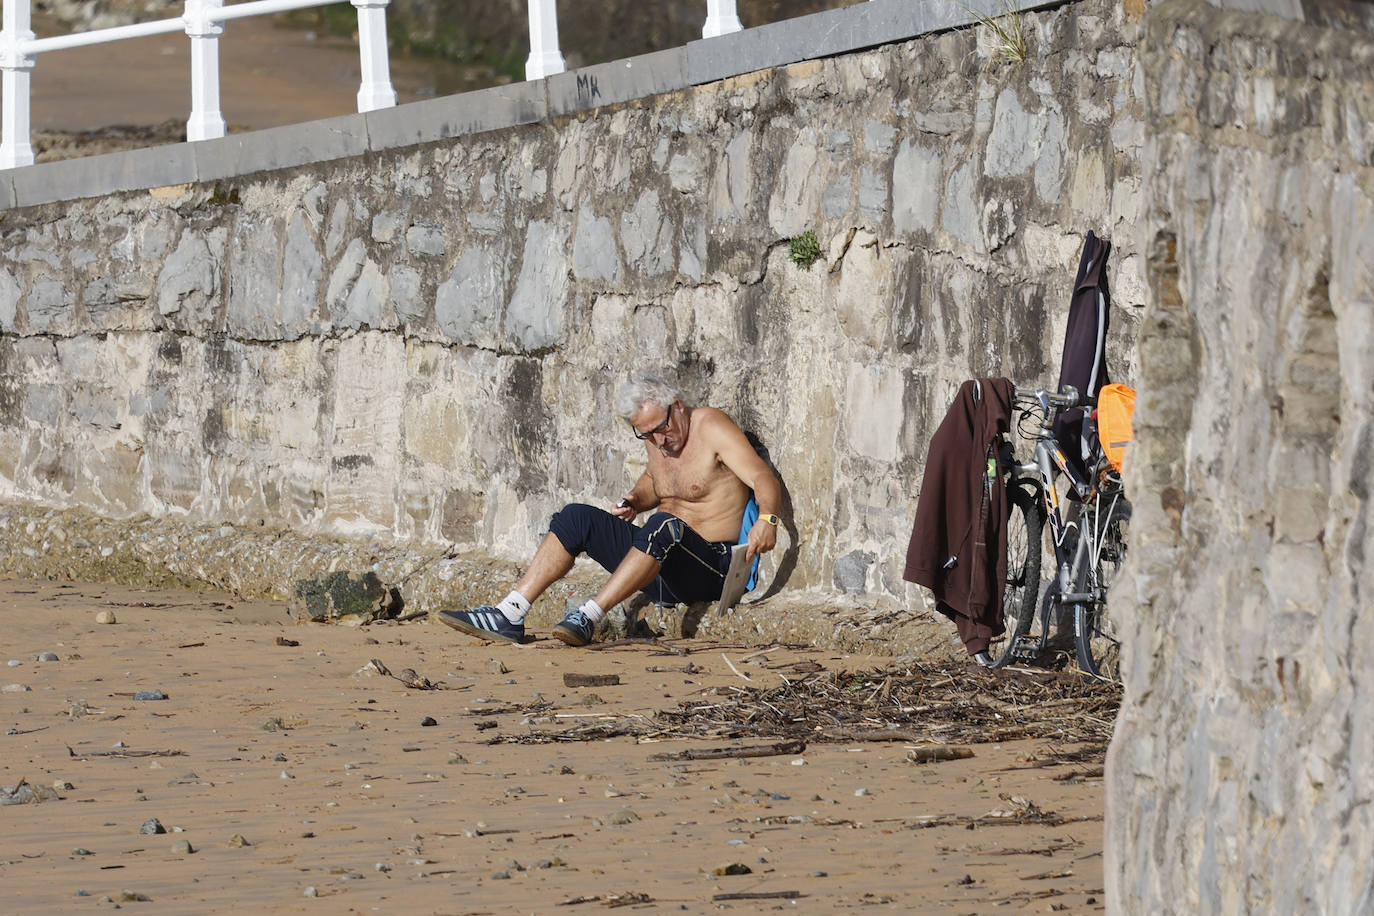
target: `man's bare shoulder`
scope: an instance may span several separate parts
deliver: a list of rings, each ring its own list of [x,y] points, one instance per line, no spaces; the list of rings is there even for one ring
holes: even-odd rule
[[[695,433],[701,434],[702,438],[710,442],[716,442],[723,438],[733,438],[737,435],[744,435],[730,415],[718,408],[708,407],[699,407],[693,409],[695,423],[693,424]]]
[[[708,434],[740,432],[739,428],[733,419],[722,410],[707,406],[699,406],[693,410],[700,430]]]

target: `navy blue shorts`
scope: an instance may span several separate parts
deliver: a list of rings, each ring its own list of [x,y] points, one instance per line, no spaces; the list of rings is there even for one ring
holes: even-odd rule
[[[649,555],[661,564],[660,575],[641,591],[657,603],[669,604],[716,600],[720,596],[735,542],[711,542],[704,539],[679,518],[666,512],[653,513],[642,527],[625,521],[598,507],[582,504],[568,504],[551,518],[550,531],[573,557],[584,553],[612,573],[633,548]]]

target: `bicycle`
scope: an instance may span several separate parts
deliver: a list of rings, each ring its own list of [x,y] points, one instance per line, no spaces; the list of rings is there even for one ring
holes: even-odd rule
[[[1033,395],[1016,395],[1018,435],[1035,443],[1030,461],[1017,462],[1011,443],[1004,438],[1000,448],[1009,508],[1007,572],[1002,611],[1007,633],[988,649],[994,667],[1041,660],[1067,643],[1063,633],[1067,612],[1072,611],[1072,635],[1077,664],[1089,676],[1102,679],[1120,679],[1120,642],[1106,607],[1107,591],[1125,558],[1130,510],[1118,472],[1097,448],[1086,477],[1068,460],[1054,435],[1054,423],[1064,410],[1091,406],[1070,386],[1057,395],[1038,388]],[[1054,576],[1041,588],[1041,575],[1044,529],[1047,520],[1055,561]],[[1069,489],[1061,499],[1056,477],[1064,475]]]

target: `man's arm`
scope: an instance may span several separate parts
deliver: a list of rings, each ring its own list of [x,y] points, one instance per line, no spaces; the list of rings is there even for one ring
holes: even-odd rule
[[[610,511],[612,515],[627,521],[631,521],[640,513],[651,509],[657,506],[659,501],[650,475],[646,469],[636,482],[634,486]]]
[[[774,472],[758,454],[740,429],[729,416],[720,411],[713,411],[708,428],[714,448],[722,463],[753,491],[761,516],[750,530],[747,539],[747,558],[752,560],[754,556],[770,551],[776,546],[777,526],[764,520],[766,516],[776,516],[781,508],[781,486]]]

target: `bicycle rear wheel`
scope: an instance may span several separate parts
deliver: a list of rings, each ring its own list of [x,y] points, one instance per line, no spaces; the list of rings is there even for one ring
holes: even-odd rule
[[[1007,535],[1007,565],[1002,604],[1002,616],[1006,632],[991,643],[988,651],[995,668],[1004,666],[1013,660],[1019,637],[1024,636],[1031,626],[1039,596],[1042,548],[1042,534],[1045,517],[1045,509],[1037,491],[1025,483],[1008,484],[1007,495],[1009,511]]]
[[[1108,680],[1121,680],[1121,649],[1118,631],[1107,608],[1107,593],[1125,560],[1131,505],[1118,493],[1111,505],[1103,505],[1105,497],[1099,496],[1095,511],[1107,516],[1105,522],[1100,521],[1095,530],[1096,554],[1080,573],[1076,591],[1091,594],[1093,599],[1077,604],[1074,611],[1074,628],[1077,659],[1080,669],[1091,676]],[[1082,536],[1089,536],[1086,529]]]

